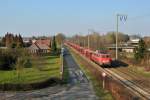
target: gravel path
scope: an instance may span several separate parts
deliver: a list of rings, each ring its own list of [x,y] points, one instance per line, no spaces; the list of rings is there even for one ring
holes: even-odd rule
[[[64,59],[65,59],[67,64],[70,76],[69,78],[69,82],[67,86],[62,86],[58,85],[56,86],[43,89],[31,91],[23,92],[0,92],[0,100],[96,100],[97,98],[95,94],[91,85],[85,75],[80,69],[79,67],[74,60],[70,54],[66,55],[65,55]],[[68,52],[67,50],[66,52]]]

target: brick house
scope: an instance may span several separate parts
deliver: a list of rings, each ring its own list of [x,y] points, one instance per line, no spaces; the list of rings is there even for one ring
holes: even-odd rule
[[[41,40],[37,40],[33,43],[32,44],[28,49],[30,53],[35,54],[39,54],[50,53],[50,49],[51,43],[50,39],[39,39]]]

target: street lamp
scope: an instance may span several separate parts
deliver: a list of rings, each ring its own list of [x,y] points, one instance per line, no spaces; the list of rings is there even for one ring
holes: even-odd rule
[[[127,15],[119,14],[117,14],[117,25],[116,38],[116,61],[118,58],[118,33],[119,21],[119,17],[121,22],[122,20],[122,22],[127,20]]]

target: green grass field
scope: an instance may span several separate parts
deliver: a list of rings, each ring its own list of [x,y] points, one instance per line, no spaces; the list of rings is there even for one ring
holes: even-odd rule
[[[40,82],[48,79],[52,77],[60,78],[60,62],[61,64],[60,57],[58,56],[45,56],[41,57],[37,57],[39,58],[34,57],[32,60],[32,67],[28,68],[24,68],[18,72],[20,73],[18,75],[16,70],[4,71],[1,70],[0,73],[0,84],[11,83],[15,84],[16,83],[24,83],[22,84],[29,83]]]

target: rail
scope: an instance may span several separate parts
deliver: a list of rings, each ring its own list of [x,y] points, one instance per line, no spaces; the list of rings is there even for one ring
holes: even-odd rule
[[[137,96],[138,95],[143,97],[141,98],[150,99],[150,94],[144,90],[143,89],[142,90],[140,86],[135,84],[135,82],[131,81],[126,78],[120,76],[114,72],[108,69],[106,69],[104,70],[108,72],[106,73],[110,73],[110,75],[116,78],[121,82],[128,87],[130,87],[130,90],[134,92],[136,92]],[[138,93],[138,94],[137,95],[137,93]]]
[[[138,98],[148,100],[150,99],[150,94],[142,89],[142,88],[137,85],[132,81],[128,80],[124,78],[112,71],[108,69],[106,69],[99,67],[100,66],[96,64],[90,60],[83,56],[73,48],[69,46],[73,51],[80,55],[80,57],[81,57],[86,61],[94,66],[94,69],[95,67],[98,72],[99,70],[99,73],[105,73],[106,73],[107,77],[109,77],[123,85],[126,89],[129,89],[127,90],[131,92],[134,93],[130,95],[134,95],[133,94],[135,95],[132,97],[137,99]],[[113,92],[112,90],[111,92]],[[100,74],[101,75],[103,74]]]

